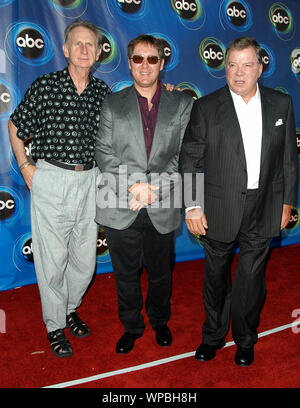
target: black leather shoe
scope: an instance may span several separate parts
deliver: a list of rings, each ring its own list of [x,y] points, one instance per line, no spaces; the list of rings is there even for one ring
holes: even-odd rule
[[[224,346],[213,346],[203,343],[201,343],[199,347],[197,349],[195,355],[195,359],[199,361],[208,361],[212,359],[216,356],[216,350],[217,350],[223,347]]]
[[[154,328],[154,329],[156,333],[156,341],[159,346],[161,346],[166,347],[171,345],[172,343],[172,335],[167,325],[159,325],[155,327]]]
[[[251,365],[253,363],[254,359],[254,348],[246,348],[238,347],[235,356],[235,360],[236,364],[243,367],[247,367]]]
[[[141,334],[125,332],[122,336],[118,341],[116,347],[116,352],[121,354],[125,354],[129,352],[133,349],[134,345],[136,339],[141,337],[143,335]]]

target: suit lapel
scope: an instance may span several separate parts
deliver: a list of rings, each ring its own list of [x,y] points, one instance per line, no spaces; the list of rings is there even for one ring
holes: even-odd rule
[[[270,135],[270,130],[274,124],[270,124],[269,121],[271,120],[269,119],[273,117],[272,111],[273,113],[274,105],[272,99],[268,98],[263,87],[260,87],[261,100],[262,118],[262,136],[261,159],[261,168],[263,164],[269,150],[269,146],[271,141]]]
[[[234,151],[241,162],[241,164],[246,170],[246,160],[242,137],[241,131],[237,115],[235,110],[234,105],[228,86],[225,86],[222,93],[219,98],[219,106],[217,112],[217,117],[220,124],[221,129],[223,129],[224,137],[228,138],[230,145]]]
[[[162,84],[162,90],[159,105],[156,124],[154,135],[153,137],[151,151],[149,159],[149,163],[152,161],[161,143],[162,138],[165,137],[166,130],[173,119],[176,113],[178,106],[176,102],[175,98],[173,98],[172,92],[165,90],[165,88]]]
[[[120,112],[127,118],[128,122],[131,132],[127,135],[125,135],[126,138],[133,136],[136,140],[138,147],[141,151],[145,160],[147,160],[147,156],[144,135],[142,122],[138,100],[136,94],[135,88],[132,86],[128,88],[128,92],[124,93],[122,100],[121,98],[121,103]]]

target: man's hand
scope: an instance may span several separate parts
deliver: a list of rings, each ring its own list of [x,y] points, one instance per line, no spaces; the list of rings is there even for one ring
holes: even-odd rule
[[[145,183],[137,183],[135,184],[129,188],[129,192],[133,193],[134,198],[130,200],[130,209],[134,211],[141,209],[143,207],[148,205],[152,203],[158,199],[158,195],[153,192],[159,189],[159,187],[157,186],[152,186],[151,184]]]
[[[21,170],[21,173],[27,186],[30,191],[31,189],[31,185],[33,176],[35,171],[36,171],[36,167],[33,165],[29,164],[28,166]]]
[[[195,235],[206,235],[206,230],[208,227],[206,217],[202,209],[203,208],[195,208],[186,212],[185,219],[187,227],[190,232]]]
[[[171,91],[171,93],[174,89],[174,85],[172,84],[167,83],[165,84],[164,85],[167,91]]]
[[[283,206],[282,216],[281,225],[281,230],[284,229],[289,222],[291,214],[291,209],[292,211],[293,206],[285,204]]]

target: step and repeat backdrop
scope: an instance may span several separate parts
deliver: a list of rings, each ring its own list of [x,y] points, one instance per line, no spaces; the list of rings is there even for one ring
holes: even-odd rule
[[[42,74],[65,68],[66,62],[62,50],[64,28],[73,20],[79,18],[89,20],[98,26],[103,34],[103,50],[100,64],[94,67],[94,75],[102,79],[115,91],[132,84],[127,61],[127,43],[142,32],[163,38],[165,45],[165,67],[161,77],[163,82],[172,84],[196,98],[200,98],[225,84],[224,55],[226,47],[231,40],[242,35],[254,36],[264,49],[264,68],[261,80],[264,85],[292,95],[295,107],[298,153],[300,148],[300,0],[277,2],[270,0],[109,0],[0,0],[0,197],[0,291],[36,282],[34,266],[34,253],[31,239],[30,216],[30,194],[18,169],[16,161],[10,146],[7,123],[9,117],[31,83]],[[176,235],[176,262],[205,257],[200,243],[188,233],[184,223]],[[300,243],[299,203],[293,210],[290,222],[280,237],[272,242],[273,247]],[[98,229],[96,273],[112,272],[112,267],[104,233]],[[31,159],[31,140],[26,145],[27,155]]]

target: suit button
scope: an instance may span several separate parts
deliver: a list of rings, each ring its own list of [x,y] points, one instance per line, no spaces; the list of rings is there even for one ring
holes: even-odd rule
[[[247,193],[243,191],[241,194],[244,195]]]

